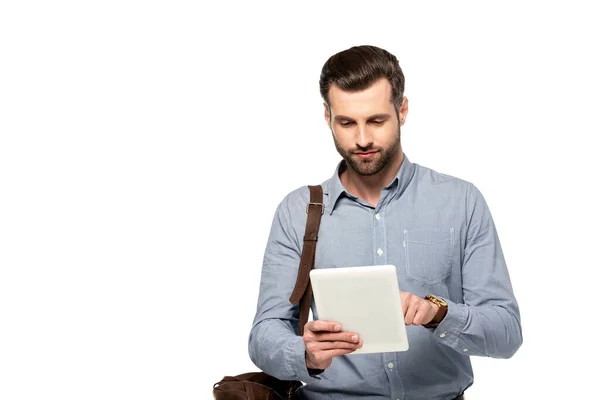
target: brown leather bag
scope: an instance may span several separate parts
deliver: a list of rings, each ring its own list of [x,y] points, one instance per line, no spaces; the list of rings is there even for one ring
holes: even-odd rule
[[[307,206],[307,219],[303,246],[296,284],[289,300],[292,304],[299,303],[299,335],[303,336],[304,326],[307,322],[312,298],[312,291],[309,274],[314,265],[316,246],[321,218],[324,211],[322,186],[309,186],[310,192],[310,200]],[[215,400],[288,400],[292,399],[295,391],[303,384],[299,381],[282,381],[263,372],[252,372],[234,376],[226,376],[220,381],[213,385],[213,395]]]

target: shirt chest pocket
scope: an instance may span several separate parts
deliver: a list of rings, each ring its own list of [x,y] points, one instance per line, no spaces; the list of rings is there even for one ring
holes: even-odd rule
[[[417,228],[404,230],[405,263],[406,275],[410,278],[428,284],[434,284],[443,280],[451,273],[452,257],[455,244],[454,228]]]

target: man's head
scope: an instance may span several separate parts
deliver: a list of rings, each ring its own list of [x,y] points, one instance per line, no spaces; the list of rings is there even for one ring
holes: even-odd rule
[[[351,169],[361,175],[373,175],[379,173],[395,159],[401,155],[400,136],[400,127],[404,122],[408,109],[408,100],[403,97],[404,89],[404,76],[395,56],[385,50],[372,46],[356,46],[336,54],[329,58],[322,68],[320,80],[320,89],[324,102],[326,120],[332,132],[336,148]]]

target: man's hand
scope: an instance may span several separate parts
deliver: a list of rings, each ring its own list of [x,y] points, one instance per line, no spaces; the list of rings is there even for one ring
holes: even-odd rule
[[[423,325],[432,321],[438,310],[439,306],[425,299],[408,292],[400,292],[403,311],[405,318],[405,325]]]
[[[362,347],[362,341],[356,333],[342,331],[340,324],[334,322],[321,320],[309,321],[305,326],[303,338],[306,348],[306,364],[308,368],[315,369],[325,369],[331,365],[333,357],[348,354]]]

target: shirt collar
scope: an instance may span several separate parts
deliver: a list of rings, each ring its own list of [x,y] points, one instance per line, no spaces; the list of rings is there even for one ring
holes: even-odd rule
[[[354,199],[357,197],[347,192],[340,179],[340,173],[347,168],[345,160],[341,160],[338,164],[332,177],[329,181],[327,190],[325,192],[328,196],[328,202],[327,206],[330,214],[331,215],[335,207],[340,196],[343,194]],[[401,194],[409,184],[414,174],[415,166],[409,160],[405,153],[404,155],[403,161],[395,177],[390,184],[385,187],[391,189],[394,193]]]

